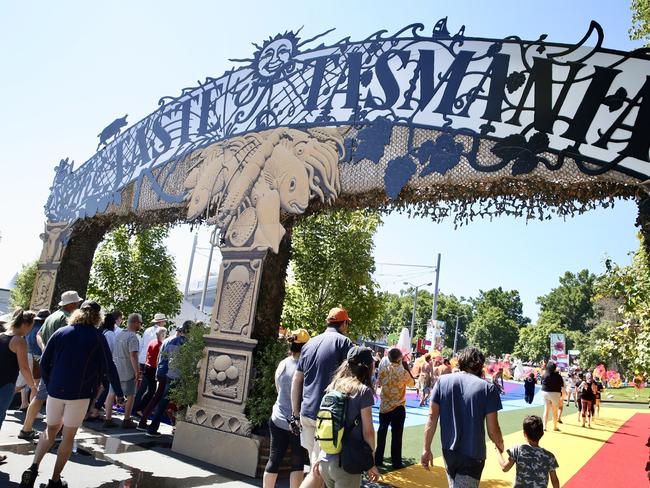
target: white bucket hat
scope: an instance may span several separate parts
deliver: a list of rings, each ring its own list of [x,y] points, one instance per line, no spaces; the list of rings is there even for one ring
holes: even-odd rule
[[[153,318],[152,323],[160,322],[163,321],[167,321],[167,318],[165,314],[160,313],[156,313]]]
[[[75,291],[65,291],[61,296],[61,300],[58,305],[61,307],[74,303],[78,303],[83,301],[83,298],[79,297],[78,293]]]

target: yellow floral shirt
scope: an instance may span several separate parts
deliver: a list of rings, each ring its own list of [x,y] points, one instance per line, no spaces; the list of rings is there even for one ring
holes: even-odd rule
[[[386,413],[391,411],[400,406],[405,405],[406,388],[409,386],[414,386],[415,382],[408,371],[407,372],[401,364],[390,363],[388,366],[379,371],[378,383],[381,388],[380,399],[380,413]]]

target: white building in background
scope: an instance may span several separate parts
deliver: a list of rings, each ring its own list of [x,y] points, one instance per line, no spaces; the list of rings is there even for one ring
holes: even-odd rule
[[[7,288],[0,288],[0,315],[10,312],[10,294],[11,290]]]
[[[216,270],[215,272],[211,272],[208,278],[203,310],[206,314],[210,314],[215,302],[218,277],[218,273]],[[197,310],[200,309],[202,295],[205,281],[202,279],[190,283],[190,286],[185,300],[194,306]]]

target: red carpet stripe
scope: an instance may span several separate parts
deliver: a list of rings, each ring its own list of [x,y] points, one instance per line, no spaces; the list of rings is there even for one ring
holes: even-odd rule
[[[615,432],[587,463],[563,486],[567,488],[591,488],[595,486],[611,488],[646,488],[650,485],[647,478],[645,469],[649,450],[646,446],[650,433],[650,414],[638,413],[633,416]],[[565,464],[571,460],[564,460]]]

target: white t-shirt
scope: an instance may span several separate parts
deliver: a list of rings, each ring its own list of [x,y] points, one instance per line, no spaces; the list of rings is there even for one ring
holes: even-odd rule
[[[145,330],[140,340],[140,348],[138,360],[139,364],[145,364],[148,344],[156,338],[156,333],[158,329],[158,325],[152,325]]]

